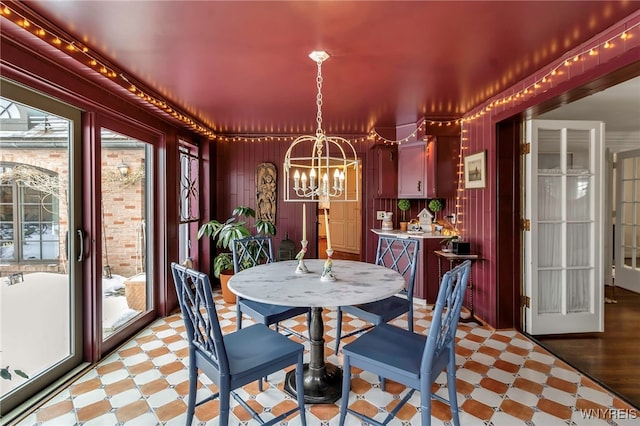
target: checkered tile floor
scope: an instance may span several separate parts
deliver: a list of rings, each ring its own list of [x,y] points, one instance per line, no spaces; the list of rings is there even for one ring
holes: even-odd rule
[[[457,386],[461,425],[638,425],[637,410],[550,354],[514,330],[496,331],[488,327],[468,323],[459,325],[457,349]],[[185,329],[180,315],[174,315],[157,321],[22,421],[19,425],[184,425],[188,384],[188,354]],[[388,381],[386,393],[380,390],[377,377],[367,372],[354,370],[351,392],[349,396],[350,406],[382,420],[406,390],[402,385]],[[256,382],[245,387],[239,392],[267,420],[293,402],[283,390],[284,371],[269,377],[269,387],[260,393]],[[339,401],[335,404],[307,405],[307,424],[312,425],[338,425]],[[420,425],[419,396],[416,392],[390,425]],[[220,296],[215,298],[225,333],[235,330],[235,305],[225,304]],[[217,425],[218,401],[214,400],[196,409],[198,425]],[[424,333],[428,330],[431,312],[430,307],[416,303],[415,332]],[[451,425],[448,406],[433,400],[432,425]],[[232,398],[231,425],[258,425]],[[333,347],[336,311],[325,309],[325,336],[328,346]],[[216,387],[202,375],[199,393],[203,396]],[[284,324],[306,331],[305,317],[301,316]],[[325,352],[329,362],[340,365],[342,359],[327,348]],[[362,325],[359,320],[345,318],[344,330]],[[346,425],[362,425],[360,421],[349,414]],[[282,425],[300,425],[297,414]],[[394,323],[406,328],[406,317]],[[446,382],[442,373],[438,382]]]

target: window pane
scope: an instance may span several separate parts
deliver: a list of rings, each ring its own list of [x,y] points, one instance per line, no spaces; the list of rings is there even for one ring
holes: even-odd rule
[[[581,177],[567,177],[567,220],[591,220],[590,199],[591,194],[590,187],[591,178],[589,177],[579,176]]]
[[[103,340],[107,338],[125,326],[130,321],[151,308],[151,286],[147,274],[147,217],[148,213],[147,200],[147,173],[151,150],[150,146],[143,142],[103,128],[101,132],[102,228],[102,286],[103,300],[102,318]]]
[[[562,228],[560,224],[540,224],[539,229],[538,265],[541,267],[553,267],[560,266],[562,261]]]

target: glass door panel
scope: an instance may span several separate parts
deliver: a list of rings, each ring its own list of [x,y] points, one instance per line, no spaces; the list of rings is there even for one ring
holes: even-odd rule
[[[74,165],[81,163],[75,156],[75,144],[80,141],[80,112],[67,106],[2,80],[2,96],[0,100],[0,365],[2,371],[0,405],[3,415],[80,364],[82,360],[82,334],[81,330],[82,306],[82,290],[79,256],[80,227],[78,203],[74,203],[74,195],[79,193],[79,182],[73,181]]]
[[[147,170],[149,146],[145,143],[104,128],[101,131],[101,184],[102,192],[100,217],[102,236],[102,255],[100,260],[102,265],[102,331],[104,340],[122,329],[129,323],[140,315],[151,309],[152,291],[147,275],[147,196]]]
[[[640,293],[640,150],[624,151],[617,154],[617,192],[616,238],[615,257],[616,261],[615,274],[615,285]]]
[[[527,122],[527,139],[531,141],[531,154],[526,158],[527,176],[526,218],[530,219],[531,231],[525,233],[526,258],[526,293],[532,298],[526,312],[526,330],[532,334],[549,334],[571,332],[601,331],[602,325],[603,290],[601,286],[602,258],[597,242],[602,239],[602,194],[599,190],[602,170],[602,139],[603,131],[601,123],[592,122],[532,120]]]

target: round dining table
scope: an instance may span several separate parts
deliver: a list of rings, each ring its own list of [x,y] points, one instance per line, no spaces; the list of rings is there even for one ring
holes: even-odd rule
[[[376,301],[392,296],[405,287],[404,277],[396,271],[382,266],[358,261],[334,260],[332,269],[336,281],[322,281],[321,276],[325,261],[321,259],[303,260],[308,269],[308,273],[297,273],[298,260],[294,260],[270,263],[249,268],[235,274],[228,283],[229,289],[239,297],[259,302],[276,305],[311,308],[311,317],[309,333],[310,347],[310,361],[304,367],[304,394],[306,403],[333,403],[341,397],[342,372],[339,367],[324,361],[324,327],[322,313],[324,307],[330,307],[361,304]],[[295,386],[295,376],[292,372],[287,373],[285,381],[285,390],[294,396],[298,393]]]

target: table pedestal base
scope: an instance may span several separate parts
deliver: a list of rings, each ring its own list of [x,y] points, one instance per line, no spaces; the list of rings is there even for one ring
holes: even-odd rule
[[[304,380],[303,384],[304,398],[305,403],[316,404],[329,403],[333,403],[341,398],[342,376],[342,371],[339,367],[325,362],[323,366],[317,369],[312,369],[309,364],[304,364]],[[284,390],[296,398],[297,392],[295,378],[295,370],[291,370],[286,375]]]

